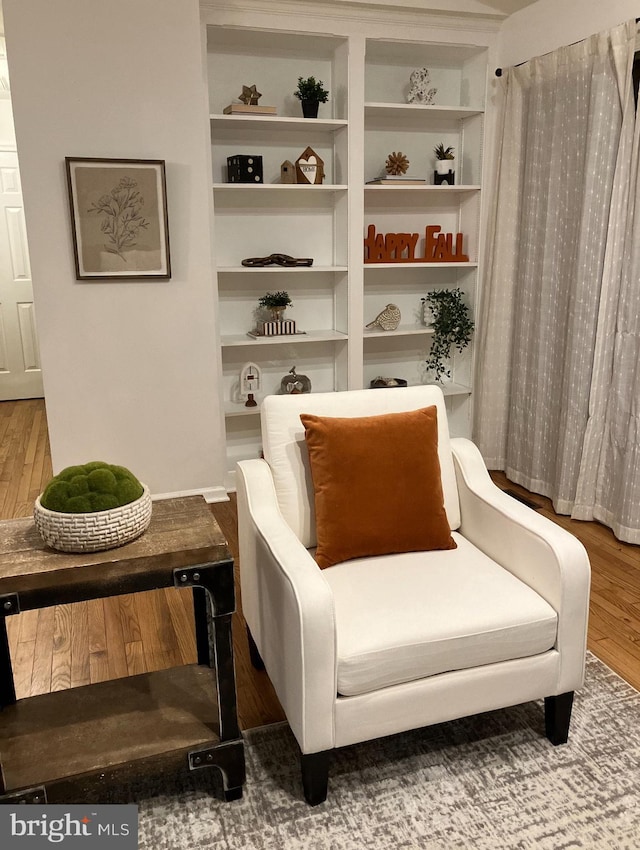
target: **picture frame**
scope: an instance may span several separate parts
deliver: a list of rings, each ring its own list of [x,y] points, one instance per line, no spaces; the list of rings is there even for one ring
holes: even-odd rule
[[[66,157],[65,159],[77,280],[169,280],[171,275],[165,169],[165,160],[79,157]]]

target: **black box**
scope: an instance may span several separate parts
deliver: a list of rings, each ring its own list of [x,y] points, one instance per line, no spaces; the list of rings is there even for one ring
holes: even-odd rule
[[[263,167],[262,156],[256,155],[237,155],[227,158],[228,183],[263,183]]]

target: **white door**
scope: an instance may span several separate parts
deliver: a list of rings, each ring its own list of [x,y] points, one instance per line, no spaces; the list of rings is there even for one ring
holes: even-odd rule
[[[0,151],[0,401],[29,398],[44,397],[34,310],[31,276],[17,156],[16,151]]]

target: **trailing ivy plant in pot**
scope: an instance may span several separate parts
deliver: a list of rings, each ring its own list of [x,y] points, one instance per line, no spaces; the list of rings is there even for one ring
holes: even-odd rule
[[[422,299],[425,309],[430,308],[432,318],[428,324],[434,331],[431,347],[426,362],[427,370],[433,374],[435,381],[441,383],[443,377],[451,377],[451,371],[447,364],[453,347],[461,353],[470,343],[474,328],[468,307],[462,300],[463,294],[460,288],[432,291]]]
[[[101,551],[125,544],[141,535],[147,528],[151,520],[152,504],[148,487],[140,482],[127,468],[98,461],[67,467],[51,479],[35,503],[34,516],[35,525],[46,544],[55,549],[67,552],[90,552]]]
[[[282,319],[287,306],[292,306],[293,303],[289,295],[286,291],[277,291],[275,292],[268,292],[259,298],[259,306],[270,310],[273,320],[278,321]]]
[[[317,118],[319,103],[326,103],[330,92],[323,87],[323,81],[317,80],[312,76],[307,78],[299,77],[297,89],[293,95],[301,101],[303,114],[304,118]]]
[[[453,171],[455,167],[455,149],[451,146],[445,147],[443,143],[440,143],[434,147],[434,152],[436,159],[436,170],[438,174],[447,174],[450,170]]]

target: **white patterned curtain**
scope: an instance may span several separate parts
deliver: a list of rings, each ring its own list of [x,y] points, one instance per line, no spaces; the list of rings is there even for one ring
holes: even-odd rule
[[[598,520],[611,527],[618,538],[631,543],[640,543],[640,171],[638,165],[640,153],[640,120],[636,118],[630,161],[631,166],[628,183],[615,185],[619,205],[615,206],[616,229],[603,283],[595,352],[595,365],[592,382],[589,415],[575,502],[571,514],[575,519]]]
[[[610,398],[606,403],[595,385],[596,377],[608,387],[613,358],[610,318],[620,286],[626,243],[634,125],[634,105],[631,78],[636,29],[634,21],[506,71],[500,91],[500,133],[499,158],[479,324],[474,435],[489,467],[504,469],[509,478],[534,491],[551,497],[559,513],[572,513],[579,488],[583,495],[580,511],[586,519],[597,492],[607,488],[605,471],[586,482],[584,456],[589,419],[595,405],[600,413],[599,427],[591,428],[588,444],[598,466],[605,463],[601,440],[613,415]]]

